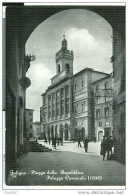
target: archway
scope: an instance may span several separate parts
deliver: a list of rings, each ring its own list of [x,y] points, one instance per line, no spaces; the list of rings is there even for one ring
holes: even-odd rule
[[[68,140],[68,124],[66,122],[65,127],[65,140]]]
[[[63,125],[61,123],[60,127],[60,131],[59,136],[63,138]]]
[[[46,19],[54,14],[67,9],[86,9],[94,12],[98,14],[108,21],[113,28],[114,31],[113,38],[114,43],[118,37],[120,48],[116,43],[115,46],[114,51],[117,51],[114,58],[120,63],[115,63],[114,68],[114,82],[117,84],[118,81],[124,79],[125,77],[125,72],[120,71],[120,66],[124,68],[124,63],[122,64],[121,58],[125,60],[124,54],[125,52],[125,6],[107,6],[102,5],[98,6],[84,6],[51,6],[52,8],[45,6],[38,6],[31,8],[31,6],[13,6],[13,4],[8,7],[6,15],[6,24],[8,30],[6,34],[6,42],[7,48],[6,53],[7,59],[6,57],[7,83],[10,87],[13,92],[14,97],[18,97],[19,95],[17,90],[19,83],[18,84],[19,78],[19,74],[17,70],[23,68],[24,64],[23,62],[25,58],[24,54],[25,52],[25,44],[28,38],[35,28],[42,22],[46,20]],[[6,120],[7,124],[6,129],[7,139],[7,143],[14,144],[9,133],[17,127],[14,123],[15,128],[11,127],[8,119],[10,116],[8,111],[10,107],[7,107],[6,113]],[[15,106],[9,111],[18,110],[17,104],[12,104]],[[10,153],[14,153],[13,148],[9,150],[7,146],[7,153],[12,152]],[[9,161],[13,159],[11,158],[6,155],[6,159]],[[15,131],[15,139],[17,139],[17,128]],[[117,110],[116,117],[120,111],[121,108]],[[13,113],[14,122],[15,124],[16,117]],[[5,102],[9,103],[7,97]],[[16,59],[18,59],[19,63],[16,62]],[[10,39],[10,35],[14,39]],[[122,124],[118,124],[119,127]],[[116,122],[118,119],[115,118]],[[12,54],[11,50],[13,52],[13,56]],[[10,92],[8,91],[8,92],[10,96]],[[117,93],[116,97],[119,95]],[[19,35],[20,32],[20,37]],[[115,134],[116,136],[116,131]],[[16,150],[15,153],[16,155]],[[14,165],[15,167],[15,162]]]
[[[48,139],[50,136],[50,127],[48,125]]]
[[[57,131],[58,126],[56,124],[55,129],[55,137],[57,137],[58,136]]]
[[[51,138],[55,137],[54,136],[54,126],[52,126],[51,129]]]
[[[83,141],[85,138],[85,129],[86,128],[82,127],[82,137],[81,135]]]

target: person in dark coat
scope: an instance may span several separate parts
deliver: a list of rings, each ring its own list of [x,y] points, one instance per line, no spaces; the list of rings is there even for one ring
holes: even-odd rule
[[[94,137],[94,142],[96,142],[96,137]]]
[[[49,144],[50,146],[51,139],[50,135],[49,138]]]
[[[56,137],[53,137],[53,145],[56,150]]]
[[[85,152],[87,153],[88,151],[88,143],[89,141],[87,137],[86,137],[83,143],[84,143]]]
[[[60,140],[62,146],[63,144],[63,137],[61,135]]]
[[[59,144],[60,138],[58,137],[57,136],[57,142],[59,146]]]
[[[114,145],[113,141],[112,136],[109,137],[110,140],[110,144],[111,150],[110,151],[112,156],[112,149]]]
[[[110,158],[110,152],[112,149],[111,145],[111,141],[109,137],[107,137],[106,140],[106,146],[107,156],[107,160],[111,159]]]
[[[44,140],[45,138],[45,143],[47,143],[47,138],[45,136]]]
[[[78,137],[78,148],[79,146],[82,147],[81,144],[81,139],[82,138]]]
[[[104,135],[103,138],[101,142],[101,152],[103,156],[103,160],[104,162],[105,158],[107,150],[107,140],[105,139],[107,139]]]

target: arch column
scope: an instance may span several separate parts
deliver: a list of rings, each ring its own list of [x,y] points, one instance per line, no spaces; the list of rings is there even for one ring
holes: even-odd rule
[[[55,91],[55,118],[57,115],[57,111],[56,110],[57,110],[56,97],[56,93]]]
[[[72,113],[73,112],[73,108],[72,101],[73,97],[71,96],[73,96],[72,85],[71,83],[69,86],[69,105],[70,105],[69,109],[70,109],[69,113]]]
[[[60,119],[61,117],[61,88],[59,91],[60,96],[59,99],[59,103],[60,107],[59,111]]]
[[[64,118],[66,114],[66,90],[64,85]]]

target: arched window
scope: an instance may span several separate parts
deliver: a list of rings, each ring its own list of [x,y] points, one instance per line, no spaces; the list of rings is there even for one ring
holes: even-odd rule
[[[108,89],[108,82],[105,82],[105,89]]]
[[[58,64],[58,74],[60,71],[60,64]]]
[[[96,91],[97,93],[99,89],[99,85],[97,85],[95,89]]]
[[[69,73],[70,68],[69,65],[70,64],[66,64],[65,68],[67,73]]]

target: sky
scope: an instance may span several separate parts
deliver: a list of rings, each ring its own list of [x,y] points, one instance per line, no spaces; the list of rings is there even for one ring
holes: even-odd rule
[[[102,71],[108,73],[112,73],[112,64],[110,61],[112,54],[112,38],[111,40],[112,33],[112,29],[109,23],[103,18],[97,14],[87,10],[77,9],[69,10],[62,11],[52,16],[40,24],[33,32],[29,38],[26,44],[26,54],[33,54],[36,56],[36,60],[31,62],[31,65],[26,75],[31,81],[31,86],[27,89],[26,94],[26,107],[34,110],[34,121],[40,121],[40,108],[42,105],[42,101],[41,94],[44,93],[47,88],[51,83],[51,78],[56,75],[56,67],[55,56],[56,52],[60,50],[64,33],[66,39],[68,43],[68,49],[73,51],[74,55],[73,70],[74,74],[87,67],[92,68],[97,71]]]

